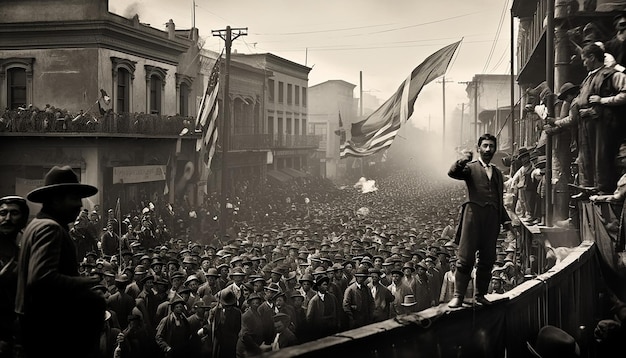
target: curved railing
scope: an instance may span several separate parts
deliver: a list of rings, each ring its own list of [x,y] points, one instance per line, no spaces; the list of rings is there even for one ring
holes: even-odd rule
[[[565,259],[545,273],[522,283],[506,293],[487,295],[495,303],[489,307],[479,306],[451,310],[444,304],[420,312],[399,317],[337,334],[300,345],[286,348],[264,355],[270,357],[465,357],[525,357],[529,356],[526,342],[534,342],[537,333],[542,326],[548,324],[560,327],[574,336],[585,353],[589,351],[593,337],[593,327],[601,313],[598,293],[602,290],[602,282],[596,254],[596,244],[586,241],[571,252]]]

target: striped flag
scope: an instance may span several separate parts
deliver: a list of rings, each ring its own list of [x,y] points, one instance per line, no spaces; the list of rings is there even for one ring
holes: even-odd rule
[[[444,75],[453,56],[461,41],[458,41],[439,50],[432,54],[413,70],[407,78],[399,87],[393,96],[374,112],[362,121],[352,124],[351,129],[351,137],[339,154],[341,158],[350,156],[357,157],[365,157],[376,153],[390,146],[399,130],[402,123],[408,120],[413,112],[413,107],[418,95],[426,84],[440,76]]]
[[[215,153],[218,134],[217,122],[219,110],[218,100],[220,64],[222,56],[220,54],[212,68],[206,90],[201,102],[196,122],[196,131],[201,131],[201,136],[196,143],[196,151],[200,152],[204,148],[203,162],[210,170],[211,161]]]

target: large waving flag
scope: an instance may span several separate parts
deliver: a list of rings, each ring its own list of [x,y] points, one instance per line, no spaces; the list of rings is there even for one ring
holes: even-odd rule
[[[453,56],[461,41],[458,41],[439,50],[431,55],[415,68],[407,78],[399,87],[393,96],[367,118],[351,125],[351,138],[342,149],[340,153],[341,159],[348,156],[359,157],[365,157],[376,153],[390,146],[399,130],[402,123],[408,120],[413,112],[413,107],[418,95],[426,84],[439,77],[444,75]]]
[[[217,124],[219,109],[218,103],[219,79],[221,57],[221,53],[212,68],[206,90],[201,102],[196,122],[196,131],[201,131],[201,138],[198,139],[196,145],[196,151],[201,151],[204,147],[205,151],[203,161],[207,168],[210,168],[211,162],[215,152],[217,142],[218,132]]]

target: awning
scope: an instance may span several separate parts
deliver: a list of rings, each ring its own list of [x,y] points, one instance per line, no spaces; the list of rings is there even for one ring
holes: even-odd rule
[[[280,171],[276,170],[268,170],[267,172],[267,176],[279,182],[285,182],[290,180],[291,178],[292,177]]]
[[[284,168],[279,171],[281,171],[290,176],[294,178],[299,178],[306,177],[309,175],[308,174],[293,168]]]

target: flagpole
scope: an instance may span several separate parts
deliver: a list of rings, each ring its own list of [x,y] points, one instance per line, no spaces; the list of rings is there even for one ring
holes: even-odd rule
[[[122,242],[121,237],[122,239],[121,232],[121,210],[120,199],[118,196],[116,204],[117,213],[118,229],[119,236],[118,237],[118,249],[119,253],[118,266],[118,274],[120,274],[121,276],[122,270],[121,272],[122,266]]]

